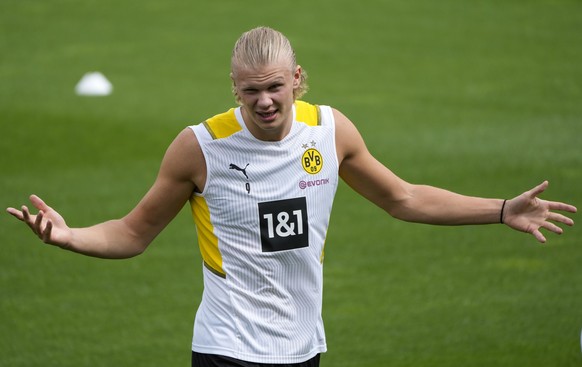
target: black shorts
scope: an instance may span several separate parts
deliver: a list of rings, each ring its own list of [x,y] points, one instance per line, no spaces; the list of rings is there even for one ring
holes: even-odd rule
[[[320,355],[319,354],[307,361],[301,363],[291,364],[267,364],[247,362],[228,357],[218,355],[197,353],[198,352],[192,352],[192,367],[319,367]]]

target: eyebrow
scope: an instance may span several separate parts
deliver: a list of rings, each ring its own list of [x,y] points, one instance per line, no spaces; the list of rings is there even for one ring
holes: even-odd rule
[[[249,84],[244,86],[240,89],[244,90],[254,90],[262,88],[260,87],[268,88],[274,85],[284,84],[285,82],[285,78],[279,77],[276,78],[276,79],[264,82],[254,83],[256,82],[249,82]]]

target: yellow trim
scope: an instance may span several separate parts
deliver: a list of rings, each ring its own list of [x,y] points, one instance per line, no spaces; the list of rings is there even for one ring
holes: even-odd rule
[[[190,201],[193,217],[196,225],[200,250],[205,266],[211,270],[214,273],[222,277],[227,277],[222,267],[222,256],[218,247],[218,239],[214,233],[214,229],[210,219],[210,213],[205,198],[198,196],[194,196]]]
[[[243,129],[238,122],[235,115],[235,109],[233,108],[228,111],[224,113],[215,116],[207,120],[203,123],[209,132],[213,139],[217,139],[227,137]]]
[[[303,122],[310,126],[314,126],[321,125],[321,117],[320,115],[319,106],[310,104],[306,102],[302,101],[296,101],[295,103],[296,117],[296,121]]]

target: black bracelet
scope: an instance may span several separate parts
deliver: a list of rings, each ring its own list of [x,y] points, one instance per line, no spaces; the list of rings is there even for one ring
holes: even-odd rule
[[[507,200],[506,198],[503,202],[500,213],[500,223],[504,224],[503,218],[504,210]]]

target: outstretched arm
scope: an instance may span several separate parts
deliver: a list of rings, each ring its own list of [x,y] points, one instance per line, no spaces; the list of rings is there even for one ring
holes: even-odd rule
[[[150,190],[132,211],[122,218],[108,221],[84,228],[70,228],[60,214],[35,195],[30,196],[31,203],[39,211],[35,216],[25,205],[20,210],[8,207],[7,212],[27,224],[31,229],[43,242],[86,255],[105,258],[128,258],[142,253],[151,242],[181,209],[192,193],[196,182],[203,184],[201,180],[205,171],[202,153],[192,131],[185,128],[169,146],[162,162],[158,176]]]
[[[504,203],[503,199],[492,199],[462,195],[446,190],[426,185],[418,185],[407,182],[396,175],[373,157],[368,150],[361,136],[351,121],[338,111],[333,111],[336,122],[336,143],[341,177],[349,186],[396,218],[412,222],[442,225],[489,224],[501,223],[501,213]],[[545,242],[545,238],[538,229],[544,228],[556,233],[562,233],[561,229],[551,221],[573,226],[573,220],[552,211],[559,210],[575,213],[576,207],[566,204],[541,200],[537,197],[547,186],[547,182],[505,203],[503,222],[514,229],[533,234],[539,242]]]

